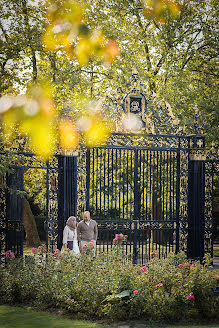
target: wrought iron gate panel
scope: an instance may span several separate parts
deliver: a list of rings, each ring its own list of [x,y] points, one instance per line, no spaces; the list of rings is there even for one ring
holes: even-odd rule
[[[205,196],[204,213],[205,217],[204,238],[204,251],[207,253],[211,253],[212,257],[213,255],[213,247],[212,228],[213,212],[212,214],[213,206],[213,192],[214,176],[218,175],[219,169],[219,164],[218,160],[215,160],[209,159],[205,161]]]
[[[0,255],[4,254],[6,251],[7,250],[6,245],[6,191],[5,187],[6,183],[6,174],[5,174],[1,176],[0,177]],[[0,264],[1,262],[1,257],[0,259]]]
[[[23,179],[24,171],[23,167],[17,166],[13,168],[13,172],[6,175],[6,181],[7,187],[6,196],[6,249],[12,251],[16,255],[23,255],[23,237],[24,233],[23,220],[23,195],[20,193],[24,191]]]
[[[179,195],[179,151],[176,149],[114,146],[100,146],[87,151],[87,203],[87,209],[89,209],[94,219],[97,220],[99,226],[98,251],[105,251],[112,247],[112,240],[116,233],[123,233],[129,236],[125,247],[127,255],[133,258],[134,262],[145,262],[149,257],[151,251],[158,250],[158,256],[166,256],[167,253],[179,251],[179,237],[177,231],[178,225]]]
[[[180,159],[180,195],[179,200],[180,198],[179,205],[179,228],[178,226],[179,232],[179,249],[186,252],[187,248],[188,226],[188,170],[189,154],[188,150],[180,150],[180,155],[179,153]]]
[[[55,156],[47,162],[47,216],[46,220],[47,238],[46,243],[47,249],[52,251],[57,248],[58,232],[58,160],[57,156]]]
[[[22,152],[12,151],[10,154],[10,165],[15,173],[13,181],[12,182],[10,176],[4,184],[5,186],[0,188],[0,205],[1,209],[0,226],[0,248],[1,254],[10,249],[15,252],[16,255],[21,255],[23,250],[24,231],[23,224],[23,206],[19,203],[23,202],[22,197],[19,196],[19,193],[24,191],[23,180],[24,174],[28,169],[45,170],[46,172],[46,187],[47,191],[46,195],[47,201],[46,236],[47,249],[57,249],[57,240],[58,232],[57,228],[58,218],[58,160],[55,155],[48,163],[29,152]],[[15,192],[13,197],[8,191],[7,193],[7,188],[17,190],[18,196]],[[9,243],[9,238],[11,241],[16,240],[15,244]],[[1,156],[7,156],[8,153],[2,153]],[[16,217],[16,220],[13,220],[12,217]],[[5,179],[5,177],[1,177],[1,179]],[[17,213],[12,213],[12,210]],[[20,172],[18,177],[18,172]]]
[[[87,161],[88,160],[87,155],[88,150],[86,148],[82,147],[81,147],[78,154],[77,161],[77,216],[80,217],[83,212],[87,209],[86,204],[87,206],[87,191],[88,189],[86,185],[87,181],[88,181],[87,176],[89,176],[89,172],[87,170],[88,166]]]

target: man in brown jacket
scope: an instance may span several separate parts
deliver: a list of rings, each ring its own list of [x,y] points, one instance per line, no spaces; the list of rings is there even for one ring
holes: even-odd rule
[[[97,224],[96,221],[92,220],[90,217],[90,213],[89,211],[85,211],[83,215],[83,219],[82,221],[78,223],[77,230],[77,235],[80,247],[81,250],[85,244],[86,246],[89,242],[93,241],[94,247],[94,256],[96,253],[96,242],[98,234]]]

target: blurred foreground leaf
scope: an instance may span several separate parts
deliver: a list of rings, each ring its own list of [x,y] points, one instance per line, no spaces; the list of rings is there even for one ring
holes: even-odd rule
[[[142,0],[143,6],[144,4],[145,11],[144,11],[146,18],[155,20],[162,23],[165,23],[167,19],[168,14],[169,15],[173,17],[177,17],[180,13],[181,9],[180,5],[174,0]]]

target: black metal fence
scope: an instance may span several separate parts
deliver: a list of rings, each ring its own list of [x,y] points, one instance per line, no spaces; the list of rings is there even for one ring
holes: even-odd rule
[[[170,149],[138,147],[110,146],[103,146],[87,150],[86,157],[87,173],[86,177],[87,183],[87,187],[86,208],[91,211],[92,215],[97,221],[99,225],[99,251],[105,251],[104,244],[113,239],[113,234],[122,232],[128,236],[128,241],[125,247],[126,252],[133,256],[135,262],[140,256],[142,262],[148,257],[151,251],[158,250],[159,256],[163,256],[171,251],[177,251],[179,248],[179,239],[176,231],[179,221],[178,213],[179,203],[179,166],[179,151]]]
[[[123,245],[125,253],[136,263],[144,263],[149,259],[150,253],[156,250],[158,257],[163,257],[171,252],[186,251],[190,258],[202,258],[205,252],[212,252],[212,193],[214,165],[206,159],[205,148],[205,141],[203,136],[151,135],[137,135],[113,134],[106,145],[95,147],[91,149],[81,148],[78,153],[70,156],[58,155],[46,162],[29,153],[17,152],[11,163],[14,172],[6,177],[2,176],[2,180],[6,179],[7,189],[0,188],[0,205],[1,209],[0,224],[0,241],[1,253],[8,249],[14,250],[17,255],[22,255],[23,235],[23,206],[22,195],[18,192],[23,190],[23,174],[26,169],[31,168],[45,170],[46,174],[46,196],[47,214],[46,221],[47,249],[60,248],[62,243],[62,232],[68,216],[73,215],[80,217],[84,210],[90,210],[93,219],[98,222],[99,232],[97,244],[97,253],[109,251],[113,245],[113,239],[116,233],[122,233],[127,236],[127,242]],[[0,156],[8,156],[5,152]]]

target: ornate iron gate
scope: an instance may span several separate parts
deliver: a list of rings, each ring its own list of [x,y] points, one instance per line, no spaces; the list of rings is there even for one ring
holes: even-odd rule
[[[126,250],[129,255],[132,256],[136,263],[137,257],[144,261],[148,258],[151,251],[157,250],[159,256],[164,256],[169,252],[176,252],[179,248],[179,241],[178,234],[176,233],[179,222],[178,214],[179,200],[179,181],[177,180],[179,155],[177,150],[168,149],[158,149],[141,147],[105,146],[91,149],[87,151],[87,195],[86,206],[91,212],[99,224],[99,249],[101,252],[108,237],[112,240],[115,233],[123,232],[128,238]]]
[[[136,263],[144,263],[148,260],[150,253],[156,250],[159,257],[165,256],[170,252],[186,251],[189,258],[202,258],[205,252],[212,252],[212,196],[213,164],[205,158],[204,137],[197,135],[190,136],[164,135],[141,135],[113,134],[106,145],[96,147],[91,149],[81,148],[79,154],[54,156],[50,161],[44,162],[32,154],[20,152],[15,154],[11,163],[14,172],[10,175],[1,177],[3,185],[7,182],[7,189],[0,188],[0,249],[2,253],[11,248],[17,255],[22,255],[23,233],[22,201],[23,181],[23,174],[26,169],[31,168],[46,170],[47,208],[46,228],[47,232],[47,249],[54,249],[61,246],[63,227],[68,216],[77,214],[79,218],[85,209],[90,210],[93,218],[98,222],[99,234],[97,252],[106,252],[112,247],[114,235],[119,232],[128,236],[127,241],[124,245],[125,252]]]
[[[47,249],[52,249],[57,248],[58,226],[58,157],[53,157],[50,161],[46,162],[38,158],[33,153],[13,151],[15,152],[1,152],[1,159],[4,160],[10,161],[11,172],[1,176],[0,197],[0,208],[1,212],[0,221],[0,255],[4,254],[7,250],[11,250],[18,256],[23,254],[24,231],[23,216],[23,199],[25,191],[24,190],[24,172],[29,169],[46,170],[46,205],[47,209],[46,222],[46,243]]]
[[[98,223],[99,229],[98,252],[108,251],[112,246],[115,233],[122,233],[128,235],[128,239],[125,245],[126,254],[133,258],[134,263],[143,263],[148,260],[151,252],[156,250],[159,257],[165,256],[170,252],[186,251],[189,257],[196,258],[201,258],[206,251],[211,251],[210,239],[211,233],[211,215],[205,216],[204,207],[205,195],[212,192],[210,185],[206,185],[204,137],[196,135],[189,136],[165,135],[137,135],[113,134],[107,145],[81,151],[78,158],[78,191],[81,191],[78,203],[78,216],[86,209],[90,210],[93,217]],[[204,228],[204,226],[208,227],[208,234]],[[196,193],[194,188],[199,189],[199,193]]]

